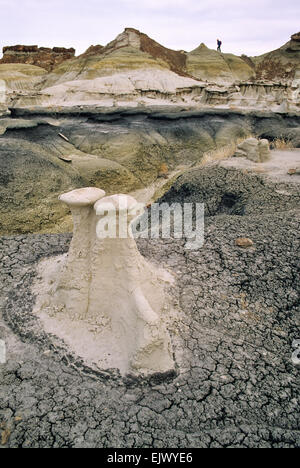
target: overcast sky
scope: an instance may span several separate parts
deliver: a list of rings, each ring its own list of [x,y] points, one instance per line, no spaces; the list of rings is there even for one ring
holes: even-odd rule
[[[165,46],[174,49],[194,50],[202,41],[210,48],[215,48],[216,38],[220,37],[223,42],[223,51],[237,54],[258,55],[277,48],[287,42],[292,34],[300,31],[300,0],[294,0],[131,0],[0,0],[0,46],[20,44],[46,46],[57,46],[74,47],[77,54],[82,53],[92,44],[106,44],[116,37],[126,27],[133,27],[145,33]]]

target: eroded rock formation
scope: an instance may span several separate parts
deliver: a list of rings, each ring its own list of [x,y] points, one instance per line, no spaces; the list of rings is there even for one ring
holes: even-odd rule
[[[231,54],[221,54],[215,50],[209,49],[203,42],[199,47],[186,55],[187,58],[186,65],[187,72],[192,76],[204,82],[211,82],[223,85],[225,84],[230,85],[235,82],[247,81],[248,80],[255,77],[255,73],[252,67],[241,58]]]
[[[268,139],[270,143],[278,138],[291,142],[294,147],[300,147],[300,116],[273,114],[269,112],[252,112],[216,109],[185,111],[175,107],[124,109],[87,109],[58,110],[56,115],[51,110],[35,109],[15,109],[13,117],[6,116],[0,119],[0,234],[5,235],[44,232],[69,232],[72,228],[72,222],[66,206],[58,201],[58,196],[73,189],[88,186],[100,187],[110,195],[117,192],[130,193],[140,189],[147,192],[151,197],[163,164],[167,166],[171,179],[175,170],[200,163],[204,154],[246,138],[251,135],[261,139]],[[65,135],[69,142],[60,137],[59,133]]]
[[[265,162],[269,160],[271,156],[268,140],[264,139],[259,140],[255,138],[248,138],[237,146],[237,150],[235,154],[236,157],[244,157],[254,162],[260,163],[261,162]]]
[[[74,232],[68,256],[51,274],[51,260],[44,270],[44,278],[48,280],[47,292],[39,297],[36,311],[44,322],[46,330],[66,340],[68,345],[89,364],[96,363],[101,368],[119,368],[122,374],[146,375],[172,371],[174,367],[170,337],[166,327],[166,321],[171,311],[171,302],[165,292],[166,284],[172,282],[172,277],[166,272],[159,270],[146,261],[139,252],[129,226],[139,212],[139,206],[134,198],[124,195],[115,195],[105,198],[102,190],[94,188],[84,188],[61,195],[60,200],[68,205],[72,212],[74,223]],[[110,221],[115,225],[116,232],[107,236],[107,231],[100,227]]]
[[[223,447],[246,448],[300,448],[300,436],[297,416],[299,412],[299,370],[293,362],[295,354],[294,341],[299,339],[299,293],[300,289],[299,240],[299,216],[300,194],[294,183],[300,176],[287,177],[287,183],[266,183],[261,174],[222,168],[218,162],[214,167],[194,169],[179,179],[168,198],[169,202],[205,201],[211,209],[206,221],[205,248],[191,252],[185,251],[180,238],[170,242],[139,240],[139,248],[149,260],[162,263],[177,275],[182,321],[178,344],[175,349],[180,372],[175,378],[154,383],[125,381],[108,372],[104,375],[87,373],[80,360],[68,360],[64,349],[50,346],[50,338],[32,316],[32,297],[29,293],[37,266],[37,259],[65,253],[69,247],[69,235],[12,236],[0,239],[0,256],[4,266],[0,270],[1,338],[5,340],[9,354],[6,365],[0,365],[2,441],[7,448],[50,448],[73,447],[84,448],[117,447],[131,448],[142,447],[172,447],[201,448]],[[254,244],[245,249],[236,245],[236,238],[247,237]],[[276,163],[284,164],[285,169],[296,166],[279,153]],[[242,158],[236,158],[230,163],[242,163]],[[237,216],[243,206],[246,216]],[[248,165],[256,169],[257,165],[246,160]]]
[[[32,80],[25,87],[23,78],[16,73],[14,80],[7,78],[7,101],[9,107],[30,107],[39,105],[44,107],[86,105],[116,107],[122,106],[185,105],[196,107],[210,106],[217,107],[242,107],[259,108],[283,112],[299,110],[299,70],[300,56],[298,34],[293,35],[289,42],[277,50],[257,57],[237,56],[227,53],[219,53],[202,44],[191,52],[171,50],[163,46],[138,30],[131,28],[127,28],[105,47],[100,45],[92,46],[83,54],[74,58],[74,50],[58,48],[48,49],[35,46],[12,46],[4,49],[4,57],[0,63],[0,79],[3,65],[8,63],[37,65],[50,72],[41,79]]]
[[[3,58],[0,60],[0,64],[11,64],[13,63],[33,65],[43,68],[49,72],[59,65],[63,62],[72,58],[75,56],[75,49],[71,48],[67,49],[62,47],[46,48],[48,47],[39,47],[36,45],[29,46],[25,45],[16,45],[14,46],[7,46],[3,48]]]
[[[256,80],[271,80],[289,83],[295,78],[300,69],[300,33],[293,34],[289,42],[288,42],[278,49],[257,57],[252,57],[252,59],[255,64]]]

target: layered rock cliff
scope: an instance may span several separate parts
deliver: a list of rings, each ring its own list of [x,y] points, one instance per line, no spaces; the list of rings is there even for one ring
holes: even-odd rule
[[[72,48],[68,49],[61,47],[48,48],[46,47],[39,47],[36,45],[31,46],[21,45],[16,45],[14,46],[7,46],[3,48],[3,57],[0,61],[0,64],[13,64],[11,63],[34,65],[43,68],[49,72],[54,68],[66,60],[72,59],[75,55],[75,49]]]

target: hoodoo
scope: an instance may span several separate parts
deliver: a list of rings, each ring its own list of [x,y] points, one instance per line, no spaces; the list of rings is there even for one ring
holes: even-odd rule
[[[3,57],[0,61],[0,64],[26,64],[40,67],[50,72],[57,66],[67,60],[69,60],[75,57],[75,49],[71,48],[68,49],[63,47],[53,47],[52,49],[48,47],[39,47],[36,45],[17,45],[13,46],[9,46],[3,47]]]
[[[166,327],[166,319],[172,308],[170,299],[165,291],[166,285],[173,280],[168,273],[157,269],[145,260],[138,250],[135,240],[131,233],[130,224],[139,211],[139,205],[133,197],[122,194],[104,197],[105,192],[95,188],[83,188],[61,195],[60,200],[68,205],[72,212],[74,224],[74,233],[69,252],[63,263],[58,265],[49,282],[53,286],[47,291],[48,297],[39,311],[43,317],[47,316],[46,323],[51,321],[52,333],[55,327],[59,335],[65,328],[68,332],[69,345],[80,354],[76,337],[81,327],[83,331],[81,337],[86,336],[84,347],[89,354],[89,345],[92,349],[93,362],[97,361],[99,366],[104,365],[103,355],[109,356],[109,367],[118,367],[123,374],[145,375],[173,371],[174,365],[170,337]],[[97,330],[89,341],[87,328]],[[102,227],[110,224],[114,227],[110,232]],[[72,330],[75,325],[76,332],[73,337]],[[97,350],[96,342],[101,344]],[[45,270],[47,277],[47,266]]]

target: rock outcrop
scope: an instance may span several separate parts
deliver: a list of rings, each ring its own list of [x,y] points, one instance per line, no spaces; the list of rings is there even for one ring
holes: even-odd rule
[[[172,71],[180,75],[185,75],[186,59],[186,55],[184,51],[175,51],[167,48],[155,41],[145,34],[133,28],[125,28],[124,32],[117,36],[118,37],[100,51],[104,55],[114,53],[118,50],[124,48],[132,48],[138,50],[142,53],[146,54],[156,61],[161,62],[162,65],[168,68]]]
[[[291,40],[296,42],[300,42],[300,32],[299,32],[297,33],[296,33],[291,36]]]
[[[62,47],[46,48],[48,47],[39,47],[36,45],[29,46],[25,45],[17,45],[13,46],[7,46],[3,48],[3,57],[0,61],[0,64],[10,64],[14,63],[19,64],[25,64],[37,66],[46,70],[49,72],[66,60],[69,60],[75,56],[75,49],[71,48],[67,49]]]
[[[154,267],[139,252],[129,224],[138,215],[139,207],[135,199],[122,194],[104,197],[105,192],[99,189],[90,187],[75,190],[61,196],[60,200],[68,206],[72,212],[74,223],[74,233],[69,252],[63,262],[57,264],[58,268],[53,277],[53,261],[49,261],[48,266],[44,267],[44,282],[48,283],[46,295],[41,294],[37,302],[36,311],[44,323],[46,331],[57,334],[59,338],[67,338],[67,342],[74,351],[89,364],[94,364],[103,369],[118,368],[123,375],[130,374],[147,376],[158,373],[167,373],[174,370],[174,364],[170,337],[165,325],[168,314],[172,308],[170,299],[165,293],[166,284],[172,282],[171,275]]]
[[[300,70],[300,32],[291,36],[291,40],[277,50],[265,54],[257,57],[251,57],[255,65],[255,74],[256,80],[268,80],[290,82],[295,79],[297,74]]]
[[[174,181],[171,188],[158,202],[163,203],[204,203],[207,223],[211,217],[221,216],[223,224],[224,214],[238,218],[257,216],[260,223],[272,214],[283,215],[293,210],[298,213],[300,200],[300,176],[295,174],[292,178],[287,172],[288,167],[298,167],[300,160],[300,151],[272,151],[270,160],[258,165],[250,160],[242,158],[230,158],[226,160],[216,161],[202,168],[194,168],[187,171]],[[252,247],[251,242],[256,240],[247,232],[240,232],[236,238],[246,238],[251,240],[238,240],[239,247]],[[259,229],[259,223],[254,229]],[[216,225],[217,217],[213,223]]]
[[[288,173],[290,176],[295,175],[300,175],[300,165],[299,167],[295,167],[288,170]]]
[[[48,49],[35,46],[16,46],[4,49],[4,57],[0,63],[0,77],[6,62],[20,62],[24,64],[37,65],[48,72],[42,79],[28,80],[26,86],[16,70],[15,79],[7,81],[7,106],[12,107],[30,107],[39,105],[44,107],[84,105],[114,107],[128,106],[177,105],[196,107],[215,107],[265,109],[281,112],[298,112],[300,104],[299,34],[294,35],[289,43],[277,50],[259,57],[238,57],[232,54],[222,54],[208,48],[203,44],[189,53],[182,50],[176,51],[166,48],[143,33],[133,28],[127,28],[106,46],[98,45],[89,47],[86,52],[74,58],[74,50],[58,48]]]
[[[269,160],[271,156],[268,140],[264,139],[259,140],[255,138],[248,138],[237,146],[237,150],[235,154],[236,157],[244,157],[254,162],[260,163],[261,162],[265,162]]]
[[[300,274],[299,253],[300,193],[296,194],[292,176],[285,186],[279,188],[278,183],[265,184],[261,177],[232,169],[224,170],[217,164],[211,168],[193,170],[177,184],[169,202],[210,201],[211,215],[206,221],[204,248],[191,252],[185,250],[181,239],[163,240],[139,240],[139,249],[149,262],[156,262],[176,274],[176,287],[172,291],[180,304],[180,326],[170,330],[177,367],[177,374],[147,381],[118,378],[113,371],[92,372],[59,341],[53,344],[54,337],[47,334],[32,312],[34,299],[31,289],[36,276],[37,261],[64,254],[69,248],[69,235],[12,236],[0,239],[0,258],[3,266],[0,270],[1,338],[5,340],[8,360],[6,364],[0,366],[2,443],[5,448],[122,447],[136,451],[136,447],[178,447],[197,448],[300,448],[300,439],[298,417],[299,405],[299,309]],[[240,236],[250,238],[255,245],[244,250],[234,243]],[[230,194],[232,198],[232,214],[217,216]],[[244,204],[253,208],[244,216],[236,216],[237,206]]]

